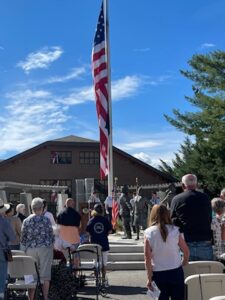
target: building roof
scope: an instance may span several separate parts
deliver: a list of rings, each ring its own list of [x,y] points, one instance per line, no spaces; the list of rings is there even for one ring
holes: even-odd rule
[[[57,139],[51,140],[54,142],[66,142],[81,143],[85,142],[86,143],[97,143],[98,141],[90,139],[85,138],[72,135],[71,135]]]
[[[64,137],[58,139],[47,141],[27,150],[20,153],[8,159],[6,159],[2,161],[0,161],[0,167],[10,162],[15,161],[20,158],[22,158],[28,155],[30,156],[33,152],[35,152],[40,149],[47,146],[52,145],[60,144],[61,145],[68,145],[72,146],[75,144],[78,146],[98,146],[99,142],[94,140],[84,138],[72,135]],[[173,182],[177,181],[175,178],[159,170],[144,162],[125,152],[114,146],[113,145],[113,150],[121,155],[126,157],[136,163],[154,172],[160,176],[171,182],[172,180]]]

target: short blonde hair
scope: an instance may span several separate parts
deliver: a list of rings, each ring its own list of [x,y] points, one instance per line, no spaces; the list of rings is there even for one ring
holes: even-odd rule
[[[74,200],[71,198],[67,198],[66,201],[66,205],[67,209],[68,207],[73,208],[74,208],[75,204]]]

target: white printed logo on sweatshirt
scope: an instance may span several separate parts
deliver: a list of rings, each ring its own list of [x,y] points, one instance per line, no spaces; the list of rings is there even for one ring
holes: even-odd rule
[[[94,231],[98,234],[99,234],[103,233],[104,229],[104,225],[101,223],[97,223],[99,222],[95,223],[94,227]]]

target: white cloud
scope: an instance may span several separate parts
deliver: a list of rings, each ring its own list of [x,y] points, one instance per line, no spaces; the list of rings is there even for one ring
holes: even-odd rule
[[[86,73],[86,69],[84,66],[79,68],[74,68],[70,73],[64,76],[55,76],[50,78],[45,81],[45,84],[52,83],[60,83],[65,82],[70,80],[79,78],[82,75]]]
[[[31,70],[39,68],[48,68],[50,64],[56,60],[62,55],[63,51],[61,47],[55,46],[57,47],[45,47],[36,52],[33,52],[29,54],[25,60],[26,61],[20,61],[17,65],[17,66],[22,68],[25,72],[25,73],[29,73]]]
[[[142,79],[143,84],[148,85],[154,86],[158,86],[163,84],[167,84],[170,80],[174,78],[174,75],[170,74],[168,75],[161,75],[157,77],[153,78],[152,77],[144,76]]]
[[[184,140],[184,134],[170,127],[166,127],[157,132],[147,132],[143,130],[140,132],[131,132],[127,130],[114,130],[114,135],[115,139],[114,143],[116,147],[120,148],[121,150],[125,151],[139,159],[157,168],[161,159],[168,163],[171,163],[171,161],[174,157],[174,153],[177,152]],[[139,150],[139,152],[136,151]]]
[[[141,152],[133,154],[134,157],[150,165],[151,165],[152,161],[150,155],[147,154],[143,152]]]
[[[123,148],[123,150],[127,151],[132,150],[132,151],[136,149],[147,149],[145,148],[149,149],[160,145],[161,143],[158,141],[147,140],[145,141],[139,141],[128,143],[123,143],[125,144],[121,145],[121,148]],[[120,147],[119,145],[118,147]]]
[[[118,100],[122,99],[127,98],[135,94],[140,86],[144,83],[141,77],[135,76],[136,75],[132,76],[127,76],[123,78],[116,81],[112,82],[112,99],[114,100]]]
[[[2,109],[0,120],[0,134],[1,138],[0,149],[0,155],[2,156],[12,152],[16,153],[22,151],[49,139],[55,138],[61,135],[66,135],[64,131],[94,139],[98,139],[98,135],[97,120],[95,125],[89,123],[84,120],[80,121],[82,116],[73,115],[72,124],[67,121],[71,116],[70,106],[74,106],[82,103],[94,101],[94,89],[93,85],[85,86],[71,90],[67,90],[63,92],[57,89],[57,94],[53,92],[54,87],[51,86],[52,91],[38,87],[49,84],[65,82],[74,78],[78,78],[86,72],[86,66],[75,68],[70,72],[63,76],[53,76],[49,79],[25,82],[18,84],[15,90],[7,93],[4,100],[5,105]],[[112,133],[117,138],[116,143],[121,149],[146,161],[154,163],[156,157],[160,155],[159,151],[165,152],[164,146],[168,150],[174,142],[174,140],[166,145],[161,132],[158,136],[150,133],[145,133],[142,129],[142,133],[124,132],[124,135]],[[154,80],[148,76],[132,75],[128,75],[112,82],[112,100],[115,101],[126,99],[140,92],[140,89],[145,86],[163,84],[168,78],[168,76],[160,76]],[[51,62],[60,57],[62,50],[58,47],[41,49],[43,50],[30,54],[24,63],[20,62],[20,66],[27,72],[36,68],[47,68]],[[119,141],[118,136],[121,138]]]
[[[22,151],[46,140],[59,136],[65,129],[64,127],[70,115],[68,111],[69,106],[80,104],[89,101],[94,101],[94,95],[93,86],[89,86],[74,90],[66,95],[60,97],[48,90],[44,89],[35,89],[28,88],[28,85],[24,84],[19,86],[16,90],[7,93],[5,97],[5,103],[0,120],[0,133],[1,139],[0,150],[1,156],[8,152],[14,151],[14,153]],[[126,77],[116,81],[113,86],[113,95],[118,99],[128,97],[138,90],[138,87],[142,84],[138,77],[132,76],[126,76]],[[83,126],[75,116],[72,118],[76,120],[76,124],[79,128],[78,133],[91,138],[98,136],[97,127],[93,129],[92,125]],[[78,70],[76,74],[84,72],[82,70]]]
[[[88,87],[83,87],[75,90],[73,91],[67,96],[59,98],[58,101],[60,103],[65,104],[70,106],[84,103],[90,101],[94,101],[94,93],[93,86],[86,86]]]
[[[170,75],[164,75],[160,76],[154,80],[153,80],[146,76],[128,75],[123,78],[113,81],[111,85],[112,101],[117,101],[125,99],[131,97],[139,92],[141,87],[149,85],[155,85],[164,84],[168,79],[172,79]],[[58,100],[59,102],[70,106],[75,105],[81,104],[86,102],[95,101],[94,90],[93,84],[89,86],[84,86],[80,88],[75,89],[66,96],[62,97]]]
[[[208,48],[212,48],[216,46],[215,44],[211,43],[203,43],[200,48],[203,49]]]
[[[19,152],[59,135],[64,130],[63,125],[69,117],[66,113],[66,108],[62,109],[60,105],[55,102],[53,95],[49,92],[42,90],[35,91],[29,90],[22,90],[18,91],[15,91],[6,95],[9,102],[2,113],[2,117],[0,119],[0,133],[1,139],[0,150],[1,156],[5,153],[12,151]]]
[[[131,97],[133,94],[137,93],[139,88],[144,82],[141,77],[135,76],[127,76],[125,77],[120,79],[112,82],[112,99],[113,101],[120,100],[122,99]],[[95,100],[94,95],[94,88],[91,84],[91,86],[88,86],[73,90],[69,95],[58,100],[61,104],[62,103],[69,105],[75,105],[84,103],[89,101],[93,101]]]
[[[36,90],[22,89],[6,94],[6,99],[9,103],[3,108],[0,120],[0,134],[1,138],[0,149],[0,156],[3,157],[12,152],[17,153],[25,150],[40,143],[60,136],[65,135],[65,129],[69,132],[82,136],[98,140],[98,127],[78,117],[74,116],[71,122],[67,122],[71,117],[68,109],[71,104],[77,104],[71,95],[67,97],[67,105],[62,105],[57,97],[49,91],[42,89]],[[176,152],[183,140],[183,134],[167,128],[163,128],[158,132],[147,132],[143,130],[140,132],[136,132],[114,128],[113,134],[114,145],[141,160],[156,167],[160,164],[160,158],[169,163],[174,156],[173,152]],[[76,96],[76,101],[84,101],[84,99],[90,99],[90,88],[80,91],[80,98]]]

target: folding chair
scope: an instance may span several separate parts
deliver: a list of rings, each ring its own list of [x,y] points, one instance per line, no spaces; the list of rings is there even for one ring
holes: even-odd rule
[[[189,276],[185,279],[186,289],[186,300],[208,300],[212,297],[223,295],[225,294],[225,274],[199,274],[197,275],[193,275]]]
[[[186,278],[191,275],[200,274],[219,273],[223,273],[224,271],[224,266],[221,262],[215,261],[192,261],[187,264],[188,265],[183,266],[184,274],[184,278]]]
[[[26,253],[24,251],[20,250],[11,250],[13,256],[19,256],[17,255],[22,256],[26,256]]]
[[[208,299],[211,300],[225,300],[225,295],[223,296],[218,296]]]
[[[79,246],[77,250],[70,252],[73,254],[75,253],[79,255],[79,266],[72,269],[77,272],[78,272],[78,277],[80,278],[84,278],[84,272],[87,271],[93,271],[96,288],[96,299],[98,299],[98,297],[99,293],[106,294],[105,288],[103,286],[102,278],[102,274],[101,270],[103,261],[102,254],[101,246],[97,244],[83,244]],[[93,280],[93,277],[89,277],[85,276],[86,279]]]
[[[35,289],[35,296],[39,291],[39,299],[44,299],[43,294],[39,271],[35,260],[33,257],[24,255],[25,256],[13,256],[13,261],[8,263],[8,272],[10,279],[14,279],[14,281],[13,282],[9,282],[7,286],[7,295],[9,299],[13,292],[14,291],[31,289]],[[35,280],[31,282],[26,282],[24,276],[26,275],[30,275],[35,276]]]

